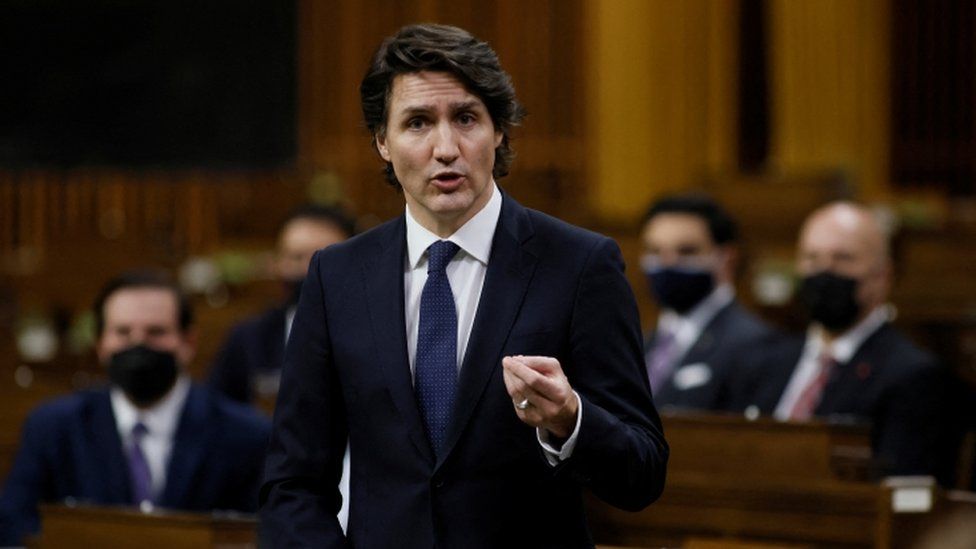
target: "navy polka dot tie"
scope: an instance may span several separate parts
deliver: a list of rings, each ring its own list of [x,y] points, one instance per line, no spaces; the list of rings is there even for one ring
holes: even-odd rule
[[[457,386],[457,316],[454,300],[445,268],[460,248],[450,241],[437,241],[428,248],[428,277],[421,294],[418,336],[415,364],[415,389],[420,410],[432,448],[437,455],[441,450],[450,418]]]

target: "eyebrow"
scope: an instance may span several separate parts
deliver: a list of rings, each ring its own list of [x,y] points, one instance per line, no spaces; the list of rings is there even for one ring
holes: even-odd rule
[[[402,112],[405,116],[411,116],[419,114],[427,114],[437,109],[433,104],[421,104],[406,107]],[[480,101],[472,99],[473,100],[462,101],[450,103],[449,107],[452,112],[466,111],[473,110],[481,104],[483,104]]]

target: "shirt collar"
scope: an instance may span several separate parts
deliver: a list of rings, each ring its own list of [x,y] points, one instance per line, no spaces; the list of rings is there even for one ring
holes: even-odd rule
[[[497,185],[493,183],[491,190],[492,194],[487,204],[460,228],[446,239],[456,244],[467,254],[487,266],[494,234],[501,214],[502,197]],[[428,247],[435,242],[442,239],[421,225],[412,215],[408,206],[406,212],[406,233],[408,262],[410,268],[417,268]]]
[[[831,342],[830,349],[830,355],[837,363],[842,364],[849,362],[863,343],[885,323],[889,321],[892,317],[889,305],[881,305],[872,310],[864,319]],[[813,324],[808,331],[807,345],[815,345],[818,351],[824,346],[823,328]]]
[[[735,292],[730,284],[720,284],[698,304],[682,316],[672,310],[665,310],[660,314],[658,326],[669,333],[676,334],[683,330],[694,327],[694,331],[700,333],[719,311],[734,300]]]
[[[157,403],[149,409],[139,409],[127,398],[122,390],[117,387],[112,387],[110,395],[113,412],[115,417],[120,436],[125,440],[130,436],[133,428],[137,422],[143,423],[151,435],[172,438],[175,433],[179,419],[189,392],[191,383],[188,377],[181,375],[177,380],[172,389]]]

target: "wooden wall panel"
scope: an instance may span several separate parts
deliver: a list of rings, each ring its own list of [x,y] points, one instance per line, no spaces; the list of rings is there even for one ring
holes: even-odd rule
[[[642,0],[624,0],[617,2],[586,2],[586,73],[584,77],[588,92],[586,141],[587,171],[594,213],[602,224],[633,223],[655,195],[694,186],[704,174],[718,170],[728,170],[734,165],[735,67],[737,2],[711,2],[704,0],[681,2],[646,2]]]
[[[885,0],[772,0],[767,4],[771,36],[769,42],[772,108],[772,136],[770,166],[772,170],[790,173],[831,169],[842,170],[857,185],[862,198],[878,200],[889,198],[889,49],[889,2]]]

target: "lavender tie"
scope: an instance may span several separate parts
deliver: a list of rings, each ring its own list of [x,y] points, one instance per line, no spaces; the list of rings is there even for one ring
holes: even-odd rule
[[[667,331],[663,331],[658,333],[654,340],[654,346],[647,360],[647,367],[649,380],[652,391],[655,394],[659,392],[666,382],[673,368],[676,349],[676,339],[674,334]]]
[[[421,293],[417,348],[415,362],[415,390],[420,411],[424,421],[430,443],[435,455],[439,455],[443,445],[454,402],[457,383],[457,317],[455,303],[445,268],[460,248],[450,241],[437,241],[428,248],[428,278]]]
[[[127,457],[132,497],[132,501],[136,506],[145,501],[152,501],[151,490],[151,473],[145,456],[142,450],[141,443],[148,430],[142,423],[136,423],[132,431],[132,442],[128,450]]]

